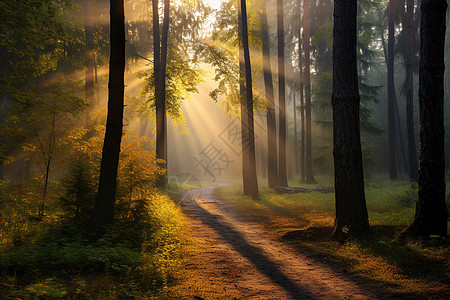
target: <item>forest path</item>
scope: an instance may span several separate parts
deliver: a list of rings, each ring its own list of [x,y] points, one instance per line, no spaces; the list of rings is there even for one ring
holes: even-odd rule
[[[188,263],[185,267],[194,272],[201,273],[205,285],[215,286],[219,293],[203,290],[199,291],[198,299],[353,299],[389,299],[389,295],[369,287],[362,282],[328,264],[324,258],[310,253],[303,253],[284,243],[260,225],[250,222],[237,214],[231,205],[215,197],[214,190],[218,186],[213,186],[189,191],[184,194],[180,204],[190,224],[190,228],[196,244],[196,258]]]

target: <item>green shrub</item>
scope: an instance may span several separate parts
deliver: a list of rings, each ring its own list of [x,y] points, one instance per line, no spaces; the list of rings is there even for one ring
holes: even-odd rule
[[[62,208],[64,216],[67,219],[79,223],[85,223],[91,215],[94,206],[96,185],[92,178],[92,170],[90,169],[90,165],[81,159],[75,159],[72,163],[69,175],[62,179],[62,186],[65,192],[59,198]]]
[[[181,211],[167,196],[157,194],[144,199],[136,200],[128,218],[118,218],[113,227],[107,229],[102,238],[96,239],[83,225],[71,223],[47,224],[30,239],[20,244],[4,245],[0,250],[0,267],[4,276],[0,278],[0,298],[9,297],[23,298],[28,295],[40,297],[50,291],[57,293],[64,292],[74,279],[79,277],[100,278],[105,281],[100,289],[92,286],[89,282],[83,287],[77,287],[78,294],[94,295],[94,297],[118,299],[132,298],[139,293],[150,293],[170,283],[180,263],[184,233]],[[55,278],[56,283],[45,281],[49,278]],[[67,289],[68,296],[74,293],[71,289]],[[15,278],[10,285],[8,278]]]
[[[400,205],[404,207],[412,207],[415,205],[417,198],[417,184],[415,183],[411,183],[408,189],[403,192],[395,197],[396,202]]]

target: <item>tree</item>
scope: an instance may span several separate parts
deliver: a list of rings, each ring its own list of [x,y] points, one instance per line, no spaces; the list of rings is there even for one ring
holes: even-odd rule
[[[310,69],[310,29],[309,10],[310,0],[305,0],[303,8],[304,14],[304,53],[305,57],[304,64],[304,77],[305,99],[305,136],[306,134],[305,143],[305,181],[308,183],[314,183],[315,181],[313,174],[312,167],[312,148],[311,125],[311,92]]]
[[[423,0],[421,6],[420,47],[419,92],[420,124],[419,169],[418,180],[418,195],[414,220],[410,226],[406,229],[405,234],[427,238],[431,235],[447,236],[447,223],[448,213],[445,200],[445,169],[444,136],[444,72],[445,68],[444,57],[444,52],[446,25],[446,16],[447,4],[446,0]]]
[[[303,77],[304,73],[303,64],[303,50],[302,43],[303,45],[304,35],[302,38],[301,23],[300,19],[299,26],[299,43],[298,47],[299,65],[299,81],[300,103],[300,119],[301,119],[300,138],[301,142],[300,147],[300,174],[302,182],[306,181],[305,166],[305,121],[304,98],[304,81]],[[300,4],[299,9],[300,11]],[[300,17],[300,12],[299,15]]]
[[[394,46],[395,42],[394,31],[395,4],[395,0],[389,0],[388,13],[388,40],[387,63],[387,70],[388,74],[387,78],[388,100],[388,124],[389,146],[389,167],[390,179],[393,180],[397,179],[397,175],[396,154],[395,150],[396,148],[395,108],[394,103],[395,92],[394,79]]]
[[[278,96],[279,104],[279,150],[278,161],[279,165],[278,178],[278,186],[288,186],[287,178],[286,159],[286,137],[287,133],[286,122],[286,107],[285,84],[285,76],[284,39],[284,21],[283,0],[277,0],[277,26],[278,48],[278,56],[279,98]]]
[[[262,28],[261,32],[262,36],[263,67],[263,72],[265,92],[267,101],[267,142],[268,152],[267,156],[268,164],[268,184],[269,188],[275,188],[278,184],[278,172],[276,134],[276,123],[275,110],[274,93],[271,67],[270,60],[270,46],[268,25],[267,18],[266,2],[264,0],[263,9],[260,15]]]
[[[108,95],[108,105],[106,129],[102,153],[98,191],[92,219],[92,223],[96,230],[102,230],[108,224],[112,224],[114,219],[114,210],[116,193],[117,173],[123,126],[124,96],[125,45],[124,4],[124,0],[110,0],[110,53],[109,72]]]
[[[332,96],[333,116],[333,150],[335,170],[335,200],[336,212],[335,227],[333,237],[340,238],[347,234],[356,235],[370,233],[365,197],[360,136],[360,121],[359,117],[360,99],[358,88],[357,58],[356,51],[357,29],[356,23],[357,7],[357,0],[335,0],[334,12],[333,45],[333,92]]]
[[[168,43],[170,0],[164,0],[164,12],[162,28],[162,32],[160,36],[159,11],[158,0],[153,0],[153,34],[154,50],[153,48],[154,58],[155,103],[156,111],[156,151],[157,159],[161,159],[161,167],[167,169],[167,128],[166,105],[166,78],[167,56]],[[165,188],[167,184],[167,172],[163,176],[162,174],[157,182],[157,186],[161,188]]]
[[[243,59],[245,72],[245,85],[243,84],[242,75],[240,75],[241,97],[241,104],[242,144],[243,177],[244,191],[244,195],[250,195],[255,200],[259,200],[259,196],[256,171],[254,131],[253,100],[252,81],[248,36],[247,13],[245,0],[241,0],[241,3],[239,13],[240,32],[242,48],[240,46],[240,53],[239,57],[240,61],[240,65],[242,65],[242,55]]]
[[[405,63],[406,77],[405,81],[406,111],[407,133],[408,145],[408,151],[409,173],[410,180],[417,182],[418,177],[417,160],[417,151],[414,128],[413,93],[413,67],[414,53],[413,49],[414,45],[414,0],[407,0],[406,21],[406,42],[405,49],[406,53],[405,58]]]
[[[85,54],[85,64],[86,68],[85,81],[85,88],[86,98],[89,104],[92,104],[94,97],[94,66],[95,62],[94,41],[94,27],[93,22],[92,11],[93,7],[92,0],[84,0],[84,14],[85,36],[86,49]]]

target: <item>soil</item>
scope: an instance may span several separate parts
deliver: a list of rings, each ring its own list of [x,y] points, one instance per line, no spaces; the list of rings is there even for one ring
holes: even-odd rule
[[[215,299],[219,298],[228,299],[391,299],[396,298],[381,290],[369,285],[358,278],[353,277],[337,266],[327,261],[325,257],[303,250],[296,249],[258,224],[247,220],[236,212],[231,205],[214,197],[214,186],[199,189],[184,194],[181,202],[181,206],[190,224],[197,250],[196,259],[186,266],[190,271],[202,274],[204,283],[215,286],[219,293],[208,290],[200,291],[194,299]]]

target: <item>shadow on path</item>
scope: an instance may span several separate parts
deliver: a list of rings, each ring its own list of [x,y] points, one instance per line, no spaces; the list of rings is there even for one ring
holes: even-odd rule
[[[204,224],[208,226],[216,232],[230,245],[244,257],[248,259],[259,271],[276,284],[286,291],[293,299],[315,299],[310,293],[286,276],[273,261],[266,256],[261,249],[250,244],[241,233],[230,227],[220,220],[220,216],[212,214],[196,203],[195,205],[200,219]]]

